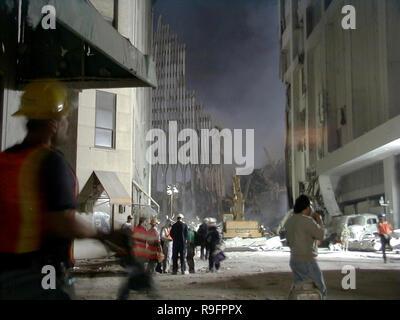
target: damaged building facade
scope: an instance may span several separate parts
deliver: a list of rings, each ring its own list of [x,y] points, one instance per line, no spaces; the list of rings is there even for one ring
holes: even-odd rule
[[[291,202],[301,193],[308,193],[315,197],[318,203],[332,216],[343,214],[378,213],[386,211],[395,228],[399,228],[400,207],[400,93],[398,86],[400,79],[400,3],[395,0],[378,1],[374,0],[279,0],[280,7],[281,75],[287,89],[287,144],[286,148],[288,192]],[[346,5],[352,5],[356,10],[356,30],[345,30],[342,26],[342,8]],[[383,208],[382,199],[388,206]]]
[[[1,43],[0,63],[1,149],[5,149],[22,140],[26,133],[24,119],[10,116],[18,109],[25,84],[39,78],[55,78],[69,86],[69,102],[73,110],[69,116],[69,142],[62,150],[76,172],[79,184],[80,213],[99,228],[119,228],[129,214],[150,216],[158,213],[158,205],[151,197],[151,167],[145,157],[147,146],[144,138],[151,127],[151,90],[157,86],[155,66],[152,56],[152,0],[132,0],[50,1],[56,10],[56,29],[44,30],[41,25],[43,7],[50,2],[45,0],[15,1],[1,1],[0,7],[1,19],[0,39]],[[99,217],[95,216],[94,212],[100,212]],[[86,245],[82,242],[77,247]]]
[[[163,130],[167,136],[168,145],[165,151],[167,157],[172,158],[168,153],[170,140],[169,128],[171,122],[176,122],[178,132],[184,129],[194,129],[200,137],[200,129],[214,129],[212,119],[204,110],[204,106],[198,100],[195,92],[187,89],[186,84],[186,46],[178,41],[178,36],[171,32],[169,25],[164,25],[160,15],[154,35],[154,57],[156,65],[158,83],[158,87],[153,90],[152,115],[152,128]],[[168,159],[168,164],[153,164],[153,190],[154,196],[161,206],[163,213],[170,214],[171,200],[167,194],[167,185],[173,185],[177,186],[179,193],[177,198],[173,204],[175,210],[180,210],[191,217],[218,214],[222,217],[222,200],[225,195],[223,161],[221,156],[220,164],[174,164]],[[202,144],[198,144],[199,154],[201,153]],[[184,142],[178,142],[179,149]]]

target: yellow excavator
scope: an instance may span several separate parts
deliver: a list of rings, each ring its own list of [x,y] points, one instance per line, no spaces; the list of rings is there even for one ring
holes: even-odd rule
[[[223,225],[224,229],[223,236],[225,238],[232,238],[236,237],[247,238],[257,238],[262,236],[259,230],[259,225],[258,221],[246,221],[244,215],[244,206],[245,202],[243,194],[241,190],[240,180],[240,176],[234,175],[233,178],[233,204],[230,210],[230,214],[223,214]]]

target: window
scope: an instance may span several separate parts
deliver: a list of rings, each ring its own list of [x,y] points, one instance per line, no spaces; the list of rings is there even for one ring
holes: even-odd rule
[[[368,224],[372,225],[377,224],[377,220],[373,218],[372,219],[368,219],[367,224]]]
[[[356,225],[363,226],[364,224],[364,218],[362,217],[353,217],[355,218],[351,218],[348,220],[348,224],[349,226]]]
[[[116,94],[100,91],[96,91],[96,117],[95,140],[95,146],[98,147],[111,148],[115,148],[116,109]]]

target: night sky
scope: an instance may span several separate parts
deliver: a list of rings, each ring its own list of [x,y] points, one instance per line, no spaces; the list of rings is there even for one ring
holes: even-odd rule
[[[263,147],[267,147],[275,160],[284,157],[285,127],[285,88],[279,77],[279,21],[277,0],[157,0],[154,9],[155,22],[162,15],[163,24],[170,24],[171,32],[177,34],[179,42],[187,44],[187,67],[186,71],[187,89],[196,91],[198,101],[204,103],[206,112],[211,114],[215,124],[228,128],[243,129],[255,129],[255,168],[267,163]]]

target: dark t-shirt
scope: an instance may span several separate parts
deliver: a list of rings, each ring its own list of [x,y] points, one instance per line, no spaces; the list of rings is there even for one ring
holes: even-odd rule
[[[43,161],[40,171],[40,183],[43,190],[46,209],[49,211],[56,211],[73,210],[77,208],[76,197],[76,179],[73,170],[62,153],[58,150],[52,149],[48,154],[48,155]],[[20,152],[32,147],[31,145],[23,144],[19,144],[5,151],[11,153]]]

